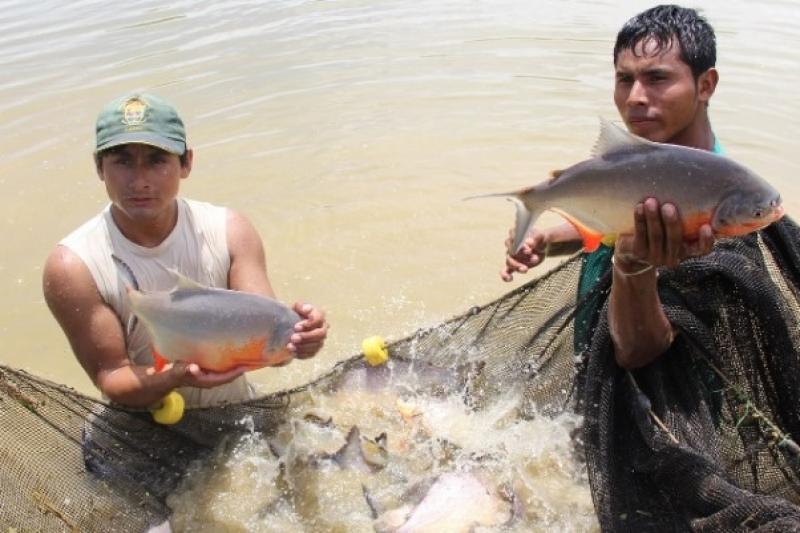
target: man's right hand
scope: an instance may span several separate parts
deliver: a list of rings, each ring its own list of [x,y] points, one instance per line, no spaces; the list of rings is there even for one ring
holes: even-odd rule
[[[508,251],[506,255],[505,266],[500,272],[500,276],[504,281],[508,282],[512,281],[514,272],[525,273],[531,268],[540,264],[546,258],[546,249],[549,242],[549,233],[545,230],[539,230],[534,228],[525,238],[520,249],[513,254],[511,250],[513,242],[513,229],[509,230],[509,235],[505,243]]]
[[[196,363],[176,362],[167,365],[161,372],[168,373],[175,377],[180,386],[196,387],[203,388],[211,388],[231,382],[243,374],[247,371],[247,367],[240,366],[223,372],[218,372],[201,369]],[[154,369],[148,369],[148,373]]]

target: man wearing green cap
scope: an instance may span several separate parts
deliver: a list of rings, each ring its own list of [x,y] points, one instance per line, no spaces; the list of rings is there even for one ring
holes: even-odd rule
[[[193,364],[177,362],[155,372],[148,334],[142,324],[132,320],[129,303],[112,256],[120,258],[131,269],[142,290],[170,290],[176,281],[165,266],[173,267],[186,276],[209,286],[244,291],[274,297],[267,275],[264,250],[259,235],[247,219],[233,210],[178,197],[180,181],[191,174],[193,151],[187,146],[184,124],[173,106],[152,94],[133,93],[114,100],[102,110],[97,120],[95,161],[98,174],[105,185],[111,204],[60,242],[46,261],[43,283],[45,299],[68,338],[76,357],[100,391],[113,402],[133,407],[146,407],[156,403],[177,387],[191,408],[249,399],[254,393],[243,375],[244,367],[220,373],[206,371]],[[313,357],[320,349],[328,331],[323,313],[309,304],[298,303],[293,308],[302,318],[287,347],[299,358]]]

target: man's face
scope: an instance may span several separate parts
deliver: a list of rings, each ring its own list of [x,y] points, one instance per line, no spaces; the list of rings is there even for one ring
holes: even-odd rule
[[[636,54],[630,49],[621,50],[616,60],[614,101],[620,114],[628,128],[632,133],[656,142],[679,142],[682,133],[694,123],[713,92],[713,86],[709,91],[704,76],[708,75],[708,71],[695,80],[689,66],[680,59],[679,43],[673,40],[669,48],[655,53],[655,41],[646,39],[636,44]]]
[[[126,221],[136,223],[152,223],[162,217],[171,216],[173,204],[178,192],[180,180],[187,177],[191,168],[191,150],[187,155],[187,164],[183,167],[178,156],[148,145],[140,144],[125,144],[103,156],[98,167],[99,176],[104,181],[108,195],[118,216],[122,216]]]

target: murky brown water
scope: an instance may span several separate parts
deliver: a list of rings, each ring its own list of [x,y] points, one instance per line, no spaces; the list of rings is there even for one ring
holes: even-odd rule
[[[516,188],[542,180],[549,171],[587,157],[597,131],[597,116],[617,117],[611,99],[611,44],[621,23],[652,3],[537,0],[407,2],[396,0],[249,2],[126,2],[3,1],[0,16],[0,287],[5,300],[0,313],[1,361],[94,393],[43,301],[40,288],[41,264],[54,243],[104,206],[106,199],[91,162],[94,117],[104,102],[130,89],[151,89],[176,103],[184,116],[196,151],[193,175],[183,186],[185,195],[234,207],[251,217],[266,242],[271,279],[281,299],[307,299],[327,309],[332,326],[329,343],[317,359],[252,374],[270,389],[296,384],[328,369],[335,361],[358,351],[361,338],[375,333],[394,338],[494,298],[512,287],[498,280],[504,235],[513,218],[513,207],[501,201],[461,203],[463,196]],[[796,144],[800,129],[796,98],[800,77],[800,11],[794,1],[697,0],[718,31],[720,84],[712,105],[713,125],[730,154],[779,186],[793,215],[800,209]]]

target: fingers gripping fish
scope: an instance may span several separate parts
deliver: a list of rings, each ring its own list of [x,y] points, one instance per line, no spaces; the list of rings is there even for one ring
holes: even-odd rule
[[[293,357],[287,345],[300,316],[288,307],[273,299],[251,293],[207,287],[190,279],[173,269],[167,269],[176,276],[176,286],[170,291],[141,291],[131,269],[118,257],[112,256],[125,283],[132,311],[136,318],[141,321],[151,336],[156,367],[162,367],[168,361],[183,361],[196,364],[206,370],[221,372],[242,366],[251,369],[278,365],[288,361]]]

